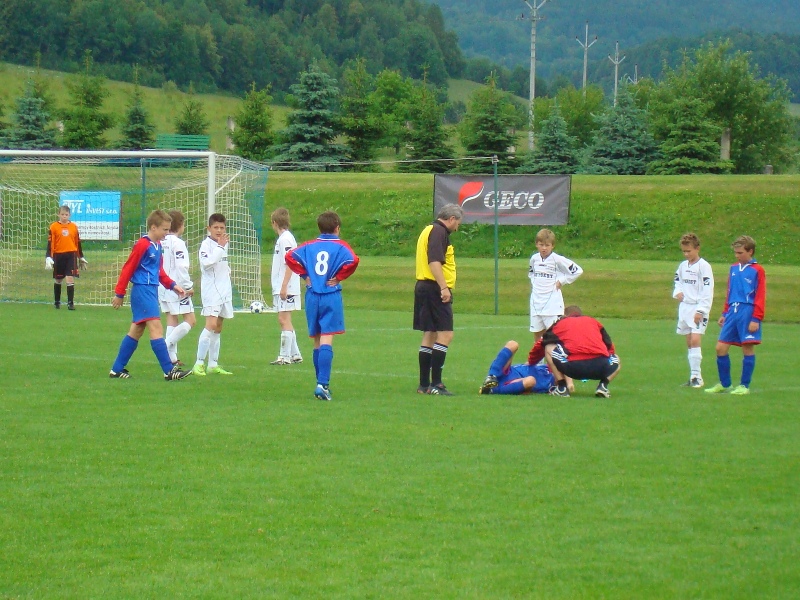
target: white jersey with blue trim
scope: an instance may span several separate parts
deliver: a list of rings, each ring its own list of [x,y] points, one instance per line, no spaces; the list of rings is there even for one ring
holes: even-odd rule
[[[679,293],[683,293],[683,303],[689,305],[696,305],[696,311],[706,316],[710,314],[713,300],[714,286],[714,279],[711,267],[705,259],[700,258],[694,263],[690,264],[688,260],[684,260],[677,269],[674,278],[673,298],[677,297]]]
[[[556,287],[556,283],[560,282],[562,286],[573,283],[583,272],[582,268],[574,262],[554,252],[543,259],[538,251],[533,254],[529,262],[529,271],[528,275],[531,280],[532,289],[530,301],[531,314],[538,315],[562,315],[564,311],[564,302],[561,290]]]
[[[192,289],[193,285],[189,273],[190,263],[187,246],[181,238],[170,232],[161,242],[163,254],[163,261],[162,265],[164,270],[171,279],[175,281],[177,285],[187,291]],[[173,291],[167,289],[159,285],[159,298],[165,301],[172,302],[177,302],[181,300],[181,296]]]
[[[201,244],[199,251],[199,261],[201,269],[201,292],[203,307],[221,305],[232,300],[232,286],[230,274],[231,270],[228,263],[228,245],[220,246],[218,242],[209,236]]]
[[[297,247],[296,239],[290,231],[284,230],[279,236],[275,244],[272,265],[271,278],[272,292],[273,296],[280,294],[281,289],[286,272],[288,268],[285,261],[286,254]],[[287,292],[289,296],[298,296],[300,293],[300,278],[294,272],[289,280]]]

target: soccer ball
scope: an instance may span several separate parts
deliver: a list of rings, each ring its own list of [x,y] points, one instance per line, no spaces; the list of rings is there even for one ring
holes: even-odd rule
[[[265,305],[259,301],[255,301],[250,304],[250,312],[254,314],[260,314],[265,312]]]

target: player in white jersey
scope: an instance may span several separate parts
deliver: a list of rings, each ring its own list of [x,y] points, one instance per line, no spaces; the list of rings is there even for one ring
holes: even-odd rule
[[[673,298],[680,301],[676,333],[686,337],[690,372],[689,381],[683,385],[700,389],[704,384],[701,371],[702,354],[701,349],[702,336],[706,330],[713,299],[714,283],[713,273],[709,263],[700,257],[700,241],[694,233],[688,233],[681,237],[680,244],[685,259],[679,266],[674,277]]]
[[[550,229],[542,229],[537,233],[536,240],[537,252],[532,255],[529,264],[529,277],[531,281],[532,290],[530,300],[530,331],[534,333],[534,341],[538,340],[543,334],[564,312],[564,302],[561,289],[563,285],[573,283],[583,272],[582,268],[572,261],[554,252],[555,242],[555,235]]]
[[[292,311],[301,310],[300,277],[289,269],[286,264],[285,259],[287,253],[297,247],[296,239],[289,230],[290,224],[289,211],[282,207],[275,210],[271,216],[271,222],[273,229],[278,236],[275,245],[272,265],[271,280],[273,303],[278,312],[278,321],[281,331],[279,356],[270,364],[275,365],[285,365],[293,363],[301,363],[303,359],[297,343],[296,333],[293,327],[291,319]],[[281,289],[286,280],[287,294],[285,299],[281,299]]]
[[[188,250],[184,241],[180,237],[185,229],[185,216],[179,211],[173,210],[168,212],[172,218],[170,232],[161,242],[163,250],[163,267],[168,276],[186,291],[186,295],[182,296],[159,285],[159,301],[162,312],[166,313],[167,325],[165,336],[167,347],[172,363],[179,366],[183,366],[182,362],[178,360],[177,344],[194,326],[196,322],[193,304],[191,297],[194,293],[193,284],[189,275],[190,264]],[[179,316],[184,320],[179,325]]]
[[[201,294],[203,305],[202,314],[205,318],[205,327],[199,338],[198,345],[197,359],[193,369],[195,375],[203,376],[209,373],[225,375],[233,374],[218,365],[220,346],[220,337],[224,319],[233,318],[231,271],[228,262],[229,237],[226,231],[226,221],[224,215],[216,212],[209,217],[208,236],[201,244],[199,252],[199,260],[201,268]],[[207,368],[203,363],[208,356]]]

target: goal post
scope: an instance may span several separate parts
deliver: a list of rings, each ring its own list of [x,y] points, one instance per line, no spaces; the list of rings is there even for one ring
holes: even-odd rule
[[[225,215],[231,242],[228,256],[234,292],[234,307],[240,311],[256,300],[264,302],[261,284],[261,240],[268,167],[239,157],[196,151],[46,151],[0,150],[0,301],[33,302],[52,302],[52,280],[44,265],[49,224],[56,221],[60,205],[69,205],[81,237],[84,254],[90,264],[76,282],[76,304],[109,305],[119,273],[133,245],[146,231],[146,217],[153,209],[180,210],[186,218],[184,237],[190,252],[191,276],[199,292],[200,274],[197,251],[205,236],[209,215],[217,211]]]

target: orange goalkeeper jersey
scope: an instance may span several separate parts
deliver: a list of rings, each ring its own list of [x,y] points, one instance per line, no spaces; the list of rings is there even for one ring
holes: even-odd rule
[[[50,225],[47,252],[46,256],[51,256],[63,253],[77,252],[79,256],[83,256],[78,230],[76,225],[72,222],[65,224],[59,222],[55,222]]]

